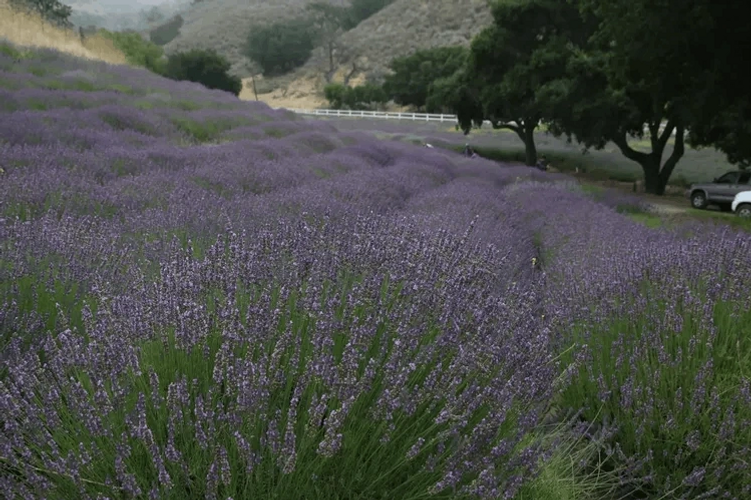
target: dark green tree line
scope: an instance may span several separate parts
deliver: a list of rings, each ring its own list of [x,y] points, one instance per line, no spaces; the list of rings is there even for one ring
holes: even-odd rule
[[[493,24],[473,39],[464,70],[433,82],[426,102],[446,104],[456,112],[465,132],[487,120],[496,128],[512,129],[525,144],[528,165],[535,159],[534,132],[539,123],[545,123],[556,136],[565,136],[589,148],[602,148],[609,143],[615,144],[624,156],[641,165],[647,192],[661,195],[687,147],[715,147],[725,152],[732,163],[747,164],[751,158],[751,90],[737,64],[750,47],[740,5],[706,0],[663,0],[659,2],[643,0],[497,0],[492,9]],[[650,151],[636,150],[629,141],[648,138]]]

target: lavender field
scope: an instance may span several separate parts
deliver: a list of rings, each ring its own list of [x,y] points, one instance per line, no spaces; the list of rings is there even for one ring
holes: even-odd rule
[[[0,491],[8,499],[495,499],[751,499],[751,234],[697,223],[664,229],[648,228],[623,213],[642,210],[637,200],[613,194],[594,199],[566,176],[461,157],[306,119],[194,84],[172,82],[141,70],[73,59],[45,50],[31,52],[0,43]]]

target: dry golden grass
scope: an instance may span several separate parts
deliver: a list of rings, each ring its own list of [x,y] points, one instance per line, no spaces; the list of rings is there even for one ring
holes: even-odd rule
[[[88,37],[83,45],[77,33],[54,26],[43,20],[40,16],[16,11],[11,8],[6,0],[0,0],[0,37],[9,41],[18,46],[32,48],[49,48],[78,57],[94,60],[98,60],[113,64],[127,65],[125,57],[111,42],[103,37],[96,35]]]
[[[267,104],[273,108],[300,109],[311,109],[326,108],[328,103],[321,93],[318,90],[322,85],[316,77],[305,77],[293,81],[288,84],[267,93],[262,93],[258,95],[258,100]],[[242,80],[243,82],[243,88],[239,96],[240,100],[255,100],[252,84],[252,78],[246,78]]]

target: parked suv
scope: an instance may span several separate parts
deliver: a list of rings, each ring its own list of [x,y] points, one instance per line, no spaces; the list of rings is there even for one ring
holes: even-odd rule
[[[751,190],[740,193],[736,195],[732,203],[732,210],[740,217],[747,218],[751,218]]]
[[[703,209],[711,204],[720,206],[721,209],[729,210],[735,195],[743,191],[747,191],[751,189],[751,171],[733,171],[714,179],[712,183],[692,184],[689,190],[689,195],[692,207],[699,209]]]

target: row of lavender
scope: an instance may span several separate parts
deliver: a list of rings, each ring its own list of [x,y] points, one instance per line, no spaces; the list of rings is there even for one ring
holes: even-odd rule
[[[645,228],[586,196],[559,177],[340,132],[324,124],[305,124],[262,106],[244,103],[229,109],[225,95],[172,84],[125,69],[70,71],[72,64],[43,53],[46,75],[29,78],[36,90],[21,90],[25,68],[0,66],[11,104],[1,122],[0,244],[2,371],[0,375],[0,485],[7,496],[73,498],[244,498],[251,495],[326,499],[341,493],[366,497],[511,497],[530,485],[560,443],[540,433],[556,408],[577,410],[575,432],[584,433],[607,450],[606,470],[615,479],[598,487],[672,498],[741,498],[749,493],[751,395],[749,391],[749,237],[731,232],[700,237]],[[46,90],[76,80],[79,91]],[[174,96],[189,91],[196,110]]]

